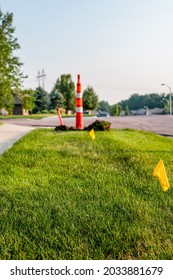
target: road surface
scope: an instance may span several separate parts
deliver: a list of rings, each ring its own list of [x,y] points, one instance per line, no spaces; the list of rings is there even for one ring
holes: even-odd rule
[[[85,117],[84,120],[84,126],[87,126],[95,121],[96,119],[101,120],[106,120],[110,122],[111,122],[111,128],[115,129],[118,128],[122,129],[125,128],[131,128],[141,130],[151,131],[155,133],[167,136],[173,136],[173,114],[172,116],[168,115],[151,115],[147,116],[135,116],[113,117],[103,117],[99,118],[95,117]],[[53,117],[49,117],[41,119],[42,120],[23,119],[3,120],[4,123],[16,124],[17,125],[37,127],[54,127],[60,124],[57,116],[51,116]],[[75,118],[63,118],[64,124],[68,126],[72,126],[75,127]]]

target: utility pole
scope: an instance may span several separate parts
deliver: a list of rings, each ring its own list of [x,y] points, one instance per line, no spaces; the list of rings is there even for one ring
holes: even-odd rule
[[[42,87],[44,91],[44,85],[45,83],[44,82],[46,75],[44,72],[44,69],[42,69],[42,73],[40,73],[39,69],[38,72],[36,79],[37,77],[38,83],[38,87],[40,87],[41,86],[40,83],[41,78],[42,80]]]

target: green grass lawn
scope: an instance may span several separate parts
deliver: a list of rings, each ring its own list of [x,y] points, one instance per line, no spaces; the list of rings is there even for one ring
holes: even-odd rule
[[[57,116],[57,113],[39,113],[41,114],[37,114],[23,115],[10,115],[4,116],[6,115],[0,115],[0,120],[2,120],[2,121],[6,119],[39,119],[37,120],[48,117]],[[66,118],[75,117],[75,114],[62,114],[62,118]],[[84,116],[89,117],[91,117],[95,115],[91,115],[85,114],[87,115],[84,114]]]
[[[11,115],[3,116],[5,115],[0,115],[0,120],[11,119],[41,119],[47,117],[51,117],[57,114],[51,114],[47,113],[45,114],[39,114],[23,115]]]
[[[49,129],[39,129],[33,131],[24,137],[0,157],[0,259],[7,259],[132,259],[173,259],[173,188],[164,193],[156,177],[151,176],[161,157],[164,162],[170,184],[173,186],[173,139],[159,136],[151,133],[132,130],[112,130],[108,132],[96,132],[96,138],[94,142],[86,131],[79,132],[71,131],[59,133]]]

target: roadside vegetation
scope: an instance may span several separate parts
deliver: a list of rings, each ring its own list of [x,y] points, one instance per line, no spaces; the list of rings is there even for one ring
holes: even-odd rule
[[[7,116],[0,115],[0,120],[11,119],[43,119],[41,118],[49,117],[54,115],[56,114],[52,114],[46,113],[48,114],[39,114],[23,115],[5,115]]]
[[[97,132],[94,142],[86,131],[78,132],[71,131],[59,133],[49,129],[37,129],[26,135],[0,157],[0,259],[7,259],[132,259],[173,259],[173,191],[172,187],[164,193],[157,179],[152,174],[161,157],[164,162],[170,185],[173,186],[173,165],[172,161],[173,143],[172,138],[166,138],[147,132],[131,130],[112,130],[108,132]]]
[[[41,113],[25,115],[0,115],[0,120],[2,120],[2,121],[6,119],[40,119],[48,117],[57,116],[57,112],[51,113],[47,112],[49,113]],[[62,118],[67,118],[74,117],[77,115],[73,114],[61,114]],[[96,116],[94,115],[84,114],[84,116],[89,117]]]

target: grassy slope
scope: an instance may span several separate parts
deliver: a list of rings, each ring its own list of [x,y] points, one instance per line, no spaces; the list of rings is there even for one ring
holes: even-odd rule
[[[172,161],[173,140],[145,132],[129,130],[115,130],[108,133],[96,132],[96,138],[93,142],[87,132],[73,132],[57,133],[52,130],[44,129],[33,131],[22,139],[0,158],[0,259],[171,259],[173,255],[173,188],[164,193],[159,185],[157,178],[152,177],[152,173],[161,157],[164,163],[171,186],[173,182]]]

